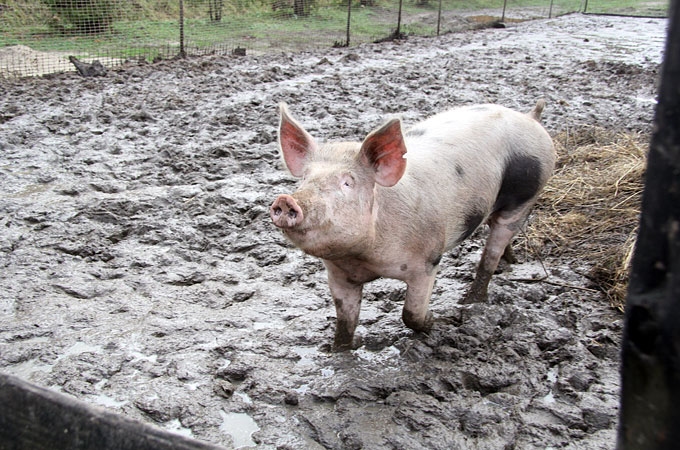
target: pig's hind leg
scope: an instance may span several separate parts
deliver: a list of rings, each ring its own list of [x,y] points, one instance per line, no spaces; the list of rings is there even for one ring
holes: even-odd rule
[[[530,202],[512,213],[500,211],[491,215],[488,221],[490,228],[489,234],[477,269],[475,278],[470,288],[459,303],[468,304],[487,301],[488,285],[499,263],[502,256],[509,262],[514,258],[510,245],[512,239],[522,226],[533,204]]]
[[[548,177],[539,157],[517,152],[511,154],[506,163],[498,195],[493,206],[493,211],[488,220],[490,231],[476,274],[475,280],[461,303],[486,302],[489,282],[513,237],[519,230],[529,213]]]

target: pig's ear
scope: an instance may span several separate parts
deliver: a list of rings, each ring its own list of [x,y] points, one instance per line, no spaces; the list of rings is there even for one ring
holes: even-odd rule
[[[363,162],[374,169],[376,176],[376,182],[381,185],[386,187],[390,187],[394,185],[400,180],[404,173],[406,166],[406,160],[403,156],[407,151],[401,129],[401,123],[399,119],[393,119],[378,129],[369,134],[362,144],[360,155]]]
[[[291,117],[285,104],[281,103],[280,109],[279,145],[285,163],[292,175],[298,177],[303,176],[305,162],[309,153],[316,151],[317,146],[313,138]]]

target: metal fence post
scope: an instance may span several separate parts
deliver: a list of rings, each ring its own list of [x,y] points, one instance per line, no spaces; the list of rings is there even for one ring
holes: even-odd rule
[[[403,0],[399,0],[399,4],[398,17],[397,26],[394,37],[395,35],[398,39],[400,36],[400,30],[402,14],[402,6]]]
[[[438,14],[437,23],[437,36],[441,35],[440,34],[441,15],[442,11],[442,0],[439,0]]]
[[[351,0],[347,0],[348,2],[347,22],[346,33],[346,47],[349,47],[350,43],[350,34],[351,14]]]
[[[179,0],[179,21],[180,43],[180,50],[179,57],[185,58],[186,56],[184,36],[184,4],[183,0]]]

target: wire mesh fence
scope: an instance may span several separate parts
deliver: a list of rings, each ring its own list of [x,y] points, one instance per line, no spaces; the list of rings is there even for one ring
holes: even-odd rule
[[[572,12],[620,14],[658,17],[667,15],[669,1],[601,0],[484,0],[469,1],[453,0],[4,0],[0,0],[0,77],[20,77],[75,70],[75,65],[68,57],[87,63],[97,60],[108,68],[135,60],[149,62],[181,56],[216,54],[256,54],[336,46],[347,46],[414,35],[429,36],[532,19],[553,17]]]

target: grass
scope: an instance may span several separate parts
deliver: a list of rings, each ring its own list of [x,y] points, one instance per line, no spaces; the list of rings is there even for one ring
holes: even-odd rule
[[[75,48],[79,53],[110,54],[117,52],[123,57],[134,55],[146,55],[149,59],[164,52],[173,57],[179,49],[179,1],[143,0],[130,1],[119,20],[114,22],[110,31],[98,35],[72,36],[55,33],[48,24],[55,16],[40,0],[7,0],[7,8],[0,17],[0,47],[23,44],[40,51],[71,51]],[[272,11],[272,0],[241,0],[225,4],[222,22],[210,22],[206,0],[185,0],[185,36],[189,44],[196,47],[225,46],[258,48],[281,47],[328,46],[344,41],[347,23],[347,7],[339,0],[316,0],[309,17],[299,18],[292,16],[292,9]],[[351,28],[351,44],[368,42],[391,35],[396,30],[398,0],[375,0],[374,6],[362,7],[354,0]],[[439,0],[403,0],[401,33],[417,35],[432,35],[436,33],[436,18]],[[668,0],[659,2],[644,2],[629,0],[591,1],[588,5],[588,11],[617,10],[633,13],[663,14],[668,9]],[[481,10],[492,10],[500,18],[503,5],[502,0],[474,0],[466,2],[442,0],[443,12]],[[547,16],[549,0],[517,0],[509,2],[507,16],[518,8],[534,8],[540,15]],[[580,10],[581,0],[553,0],[553,14]]]
[[[670,1],[647,1],[625,0],[599,0],[595,1],[589,0],[585,12],[596,14],[618,14],[639,16],[662,17],[667,17]]]

